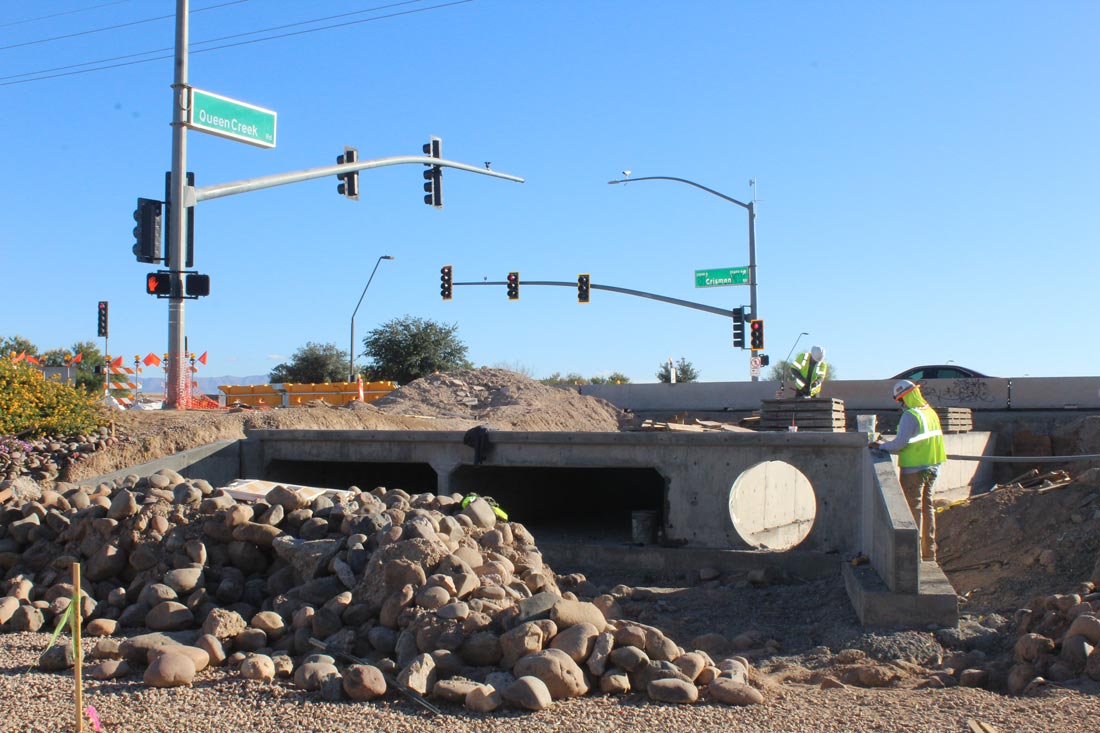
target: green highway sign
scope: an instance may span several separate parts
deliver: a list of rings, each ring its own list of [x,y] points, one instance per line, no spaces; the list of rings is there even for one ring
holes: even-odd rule
[[[695,288],[749,284],[749,267],[744,267],[705,270],[695,270]]]
[[[274,148],[276,144],[276,112],[194,88],[189,88],[189,102],[187,114],[186,125],[193,129],[266,148]]]

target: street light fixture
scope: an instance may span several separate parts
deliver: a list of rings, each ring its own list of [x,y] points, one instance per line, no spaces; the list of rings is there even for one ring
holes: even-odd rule
[[[381,255],[378,259],[365,286],[351,317],[351,334],[349,348],[349,381],[356,381],[357,375],[354,366],[354,362],[355,358],[354,349],[355,317],[376,272],[382,260],[393,260],[394,257],[387,255]]]
[[[740,201],[693,181],[677,177],[655,176],[650,177],[628,178],[617,180],[608,181],[609,184],[616,184],[652,180],[665,180],[683,183],[699,189],[746,209],[748,213],[749,266],[748,267],[750,294],[750,314],[748,320],[758,319],[755,238],[755,201],[744,202]],[[758,382],[759,376],[752,376],[751,381]],[[629,171],[623,171],[624,176],[629,176]],[[750,185],[755,187],[755,181],[750,181]]]

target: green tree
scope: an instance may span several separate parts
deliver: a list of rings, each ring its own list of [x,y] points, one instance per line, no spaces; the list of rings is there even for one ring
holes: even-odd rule
[[[578,385],[589,384],[590,381],[578,373],[572,372],[563,376],[558,372],[554,372],[550,376],[540,380],[540,383],[550,386],[573,385]]]
[[[289,362],[278,364],[270,373],[269,377],[272,383],[314,383],[341,382],[347,379],[348,353],[341,350],[333,343],[319,344],[308,341],[305,346],[296,350]]]
[[[699,373],[690,362],[682,356],[675,365],[677,383],[686,383],[698,381]],[[656,375],[660,382],[667,383],[671,382],[670,366],[670,362],[662,362],[661,366]]]
[[[591,384],[626,384],[630,382],[630,378],[618,372],[614,372],[605,377],[594,376],[589,380]]]
[[[13,353],[17,355],[25,352],[27,355],[38,356],[38,347],[27,339],[21,336],[17,336],[0,338],[0,357],[8,357]]]
[[[448,325],[406,315],[383,324],[369,333],[363,340],[364,354],[370,361],[363,371],[365,377],[371,380],[390,380],[404,384],[433,373],[473,368],[473,364],[466,359],[468,347],[457,337],[457,324]]]

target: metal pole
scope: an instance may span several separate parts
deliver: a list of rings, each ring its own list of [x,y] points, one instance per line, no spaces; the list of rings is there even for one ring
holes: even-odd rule
[[[747,206],[749,225],[749,275],[751,320],[758,318],[757,301],[757,272],[755,238],[755,201],[750,201]],[[759,375],[753,374],[750,367],[751,382],[759,382]],[[752,356],[756,356],[755,352],[751,352]]]
[[[176,0],[175,53],[175,69],[172,87],[172,178],[170,194],[171,238],[167,244],[170,261],[172,290],[169,300],[169,333],[166,396],[165,408],[180,408],[183,377],[185,344],[185,320],[183,290],[183,245],[187,237],[187,220],[184,204],[184,193],[186,185],[186,108],[188,101],[188,22],[189,0]]]
[[[354,346],[355,324],[355,317],[376,272],[382,260],[393,260],[394,256],[384,255],[379,257],[365,286],[351,317],[351,321],[349,351],[349,381],[355,381],[357,376],[354,365],[355,351]]]
[[[735,199],[710,188],[690,180],[677,177],[661,176],[642,177],[614,180],[607,182],[611,184],[625,184],[638,181],[655,180],[667,180],[687,184],[742,207],[748,211],[749,225],[749,275],[750,297],[750,320],[759,318],[757,300],[757,283],[755,241],[755,178],[750,183],[754,189],[754,195],[753,200],[747,203]],[[751,376],[751,382],[759,382],[759,376]],[[756,352],[751,352],[754,357]]]

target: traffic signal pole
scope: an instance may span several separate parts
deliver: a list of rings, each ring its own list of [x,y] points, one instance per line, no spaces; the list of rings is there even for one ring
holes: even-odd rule
[[[167,253],[170,263],[171,291],[169,298],[169,337],[166,372],[167,377],[165,408],[187,408],[182,399],[190,390],[190,373],[186,366],[184,258],[184,247],[188,239],[187,214],[198,202],[293,183],[336,175],[345,181],[347,174],[369,169],[398,165],[429,165],[437,169],[446,167],[521,183],[523,178],[492,170],[428,155],[420,156],[396,156],[365,161],[346,161],[341,164],[200,187],[189,185],[186,174],[187,167],[186,126],[188,111],[188,22],[189,0],[176,0],[174,75],[172,87],[172,179],[168,197],[171,214]],[[442,206],[441,192],[436,192],[435,203]],[[438,155],[439,147],[437,142],[430,150]],[[440,185],[437,175],[434,186]]]
[[[659,176],[631,178],[609,181],[608,184],[626,184],[638,181],[663,180],[683,183],[711,194],[726,201],[737,205],[747,210],[748,214],[749,237],[749,263],[748,267],[750,294],[750,320],[759,320],[757,297],[757,277],[755,227],[756,214],[755,209],[755,180],[749,181],[754,190],[754,199],[748,203],[740,201],[694,181],[677,177]],[[751,375],[751,381],[755,382],[760,380],[757,375]],[[753,350],[753,358],[757,354]]]
[[[167,378],[165,389],[165,408],[180,408],[185,376],[190,380],[190,373],[185,370],[185,322],[183,270],[184,263],[183,244],[187,239],[187,219],[185,207],[194,205],[185,201],[186,182],[186,108],[188,73],[188,22],[189,0],[176,0],[174,74],[172,89],[172,178],[170,192],[170,236],[167,245],[169,253],[172,289],[169,301],[169,332]]]

